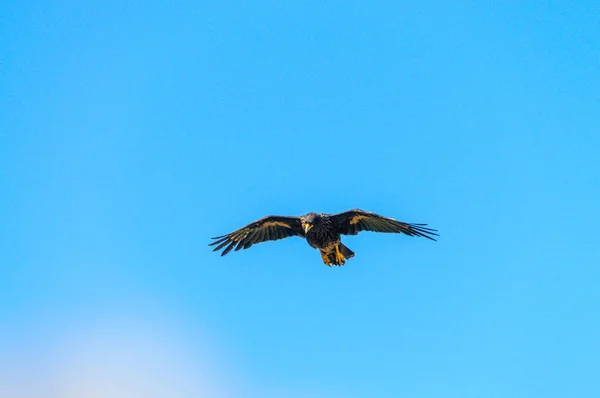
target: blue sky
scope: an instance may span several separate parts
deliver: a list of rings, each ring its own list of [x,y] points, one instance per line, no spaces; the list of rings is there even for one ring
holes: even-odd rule
[[[600,13],[594,2],[385,2],[143,2],[7,2],[0,5],[0,271],[0,364],[5,392],[24,397],[34,386],[57,398],[79,397],[100,390],[105,397],[133,396],[150,383],[155,397],[216,397],[588,397],[600,395],[600,263],[598,225],[600,122]],[[367,233],[343,239],[358,255],[341,268],[328,268],[303,240],[292,238],[220,257],[207,247],[210,237],[224,234],[267,214],[300,215],[310,211],[337,212],[357,207],[409,222],[424,222],[441,231],[439,242],[394,235]]]

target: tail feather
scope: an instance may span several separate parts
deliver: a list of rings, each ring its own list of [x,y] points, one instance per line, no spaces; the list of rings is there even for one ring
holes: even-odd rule
[[[355,253],[341,243],[340,243],[335,247],[327,251],[322,249],[320,249],[321,256],[324,263],[329,266],[335,265],[337,266],[341,266],[345,264],[345,260],[354,257]]]
[[[339,243],[339,249],[343,256],[347,259],[351,258],[355,256],[355,253],[343,244],[341,243]]]

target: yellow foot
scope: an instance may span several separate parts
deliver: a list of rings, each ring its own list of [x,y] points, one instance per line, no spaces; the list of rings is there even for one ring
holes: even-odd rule
[[[335,247],[335,256],[336,264],[341,266],[345,264],[345,258],[341,252],[340,253],[339,247],[337,244]]]
[[[327,266],[332,266],[332,263],[329,258],[329,254],[326,252],[322,250],[319,250],[323,261]]]

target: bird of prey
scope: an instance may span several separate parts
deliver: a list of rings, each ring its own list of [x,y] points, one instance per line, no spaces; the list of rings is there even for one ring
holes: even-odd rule
[[[235,248],[235,251],[250,248],[253,244],[295,236],[305,238],[310,246],[319,250],[323,261],[328,266],[341,266],[345,264],[345,260],[354,257],[355,253],[343,244],[340,239],[340,235],[355,235],[362,231],[368,231],[392,233],[401,233],[411,236],[419,236],[435,241],[434,236],[438,236],[437,230],[425,227],[428,224],[416,224],[401,222],[394,219],[358,209],[335,214],[311,213],[299,217],[287,216],[266,216],[235,231],[228,234],[212,238],[214,240],[209,246],[216,245],[213,251],[223,249],[221,256],[225,255]]]

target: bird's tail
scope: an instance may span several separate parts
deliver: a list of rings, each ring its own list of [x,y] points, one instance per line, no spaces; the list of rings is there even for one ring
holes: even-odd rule
[[[354,257],[354,252],[346,247],[342,243],[338,243],[333,249],[329,250],[318,249],[321,253],[321,257],[326,265],[330,267],[333,265],[342,265],[346,264],[346,260],[350,258]]]
[[[321,256],[325,264],[329,266],[335,265],[337,266],[341,266],[345,264],[345,260],[354,257],[355,253],[353,252],[340,242],[333,249],[328,251],[320,249]]]
[[[343,244],[341,243],[339,243],[338,248],[339,246],[339,250],[343,256],[347,259],[351,258],[355,256],[355,253]]]

